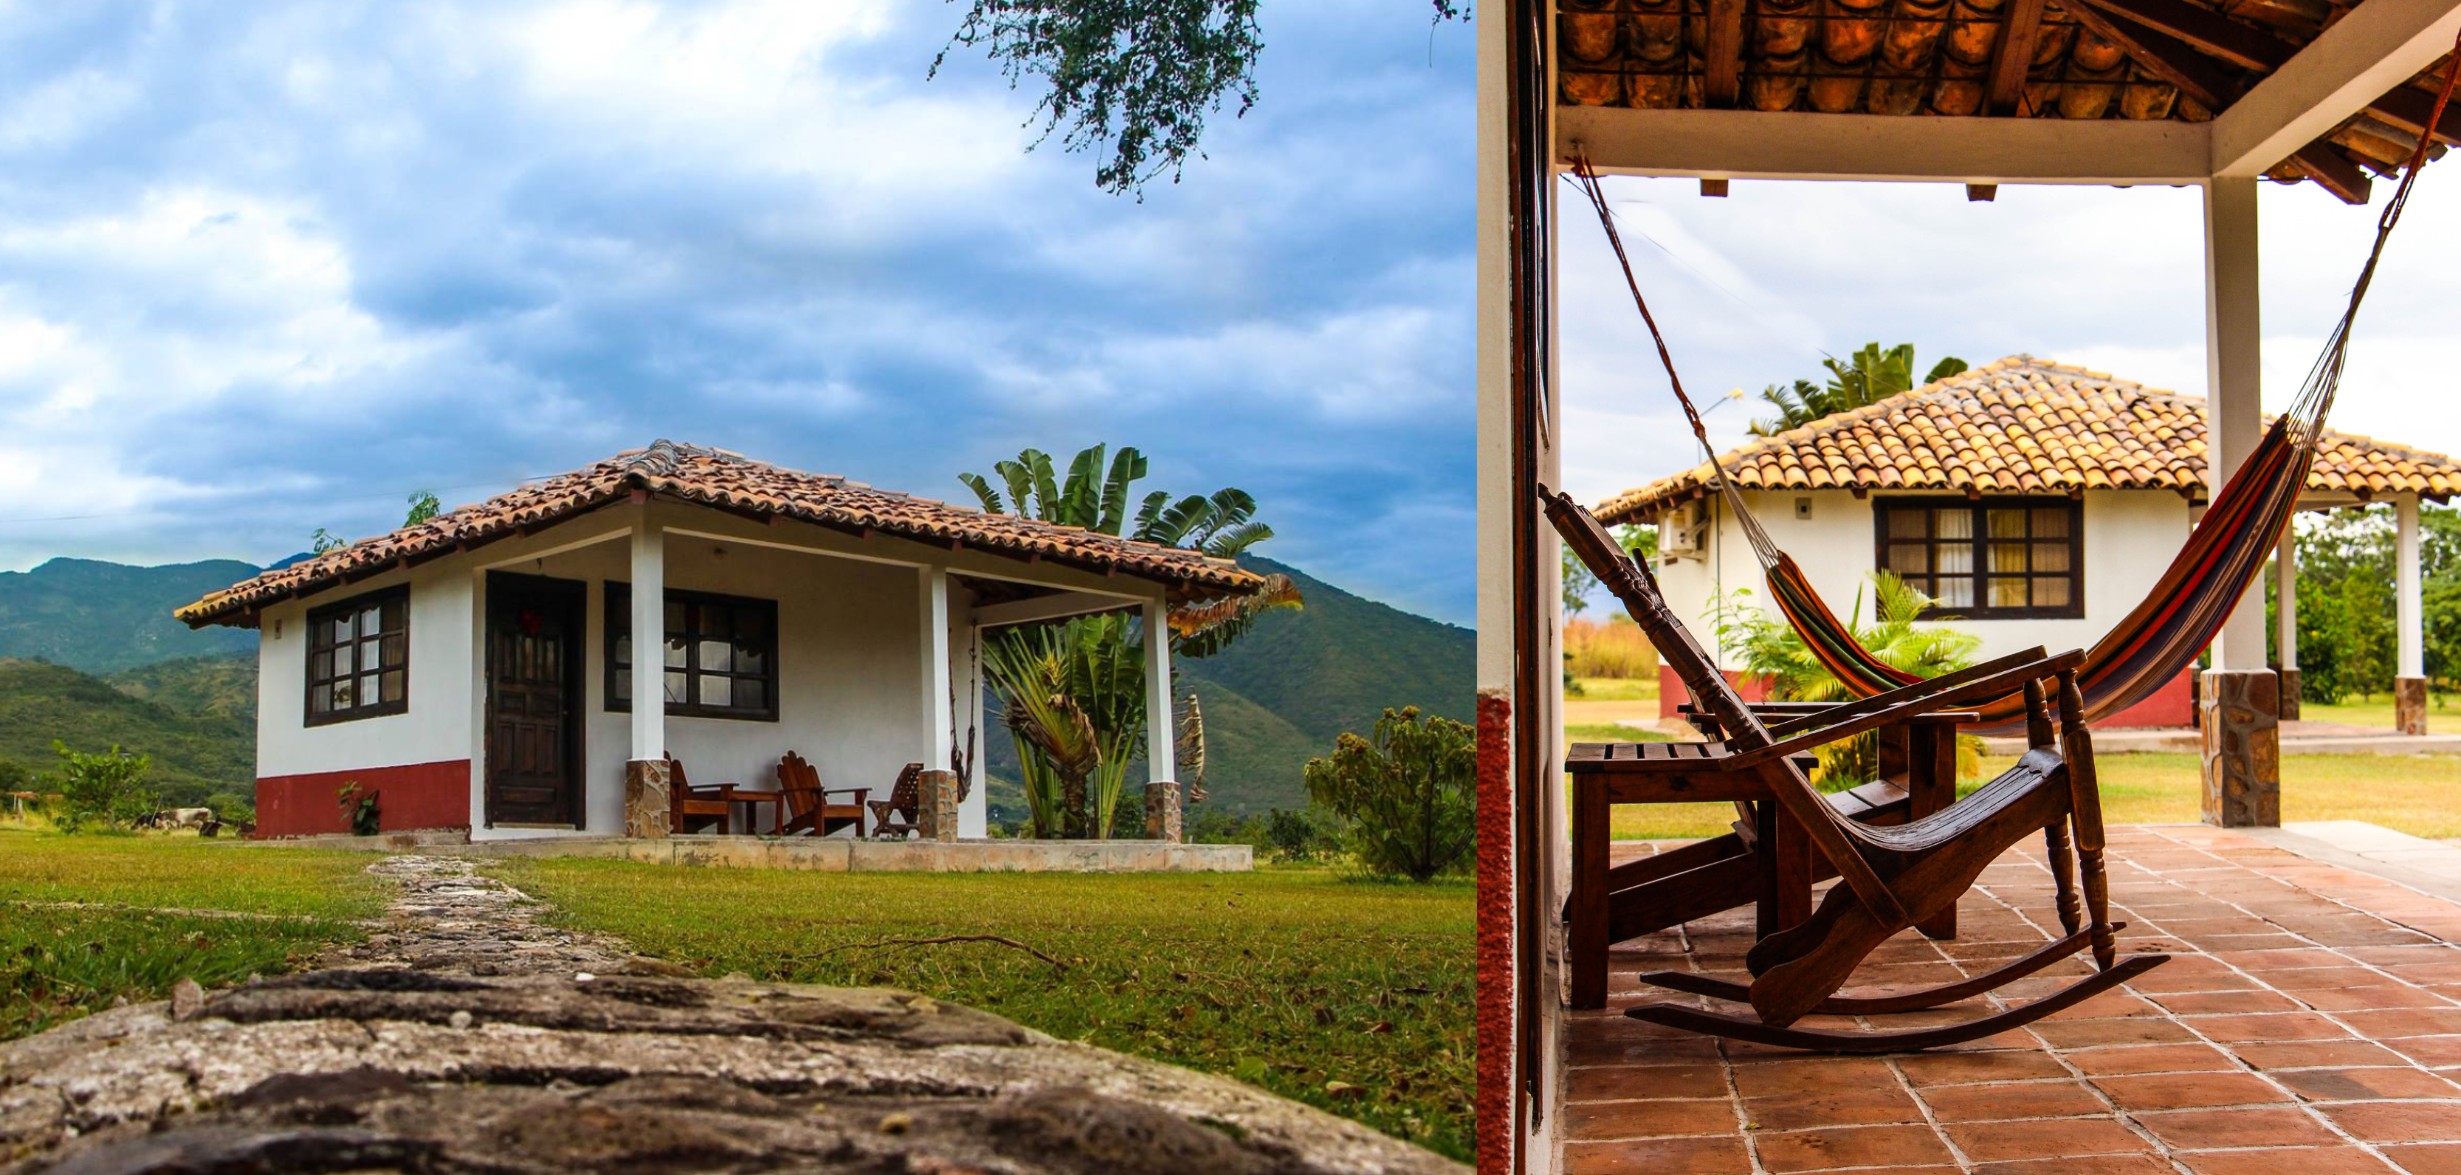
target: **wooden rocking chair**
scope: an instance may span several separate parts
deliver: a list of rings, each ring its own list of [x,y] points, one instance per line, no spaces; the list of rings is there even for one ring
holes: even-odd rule
[[[1629,1008],[1633,1018],[1711,1035],[1824,1052],[1881,1052],[1934,1047],[1992,1035],[2063,1010],[2167,961],[2152,953],[2117,960],[2103,862],[2104,840],[2091,746],[2075,676],[2081,653],[2045,657],[2034,650],[1766,727],[1667,609],[1650,572],[1625,555],[1594,517],[1565,495],[1547,493],[1545,510],[1574,553],[1616,595],[1727,739],[1710,744],[1592,744],[1567,765],[1573,773],[1605,776],[1605,801],[1615,802],[1617,778],[1690,781],[1705,799],[1765,794],[1841,877],[1805,922],[1762,936],[1746,957],[1749,985],[1688,972],[1650,972],[1638,978],[1655,986],[1751,1004],[1757,1018],[1727,1015],[1667,1001]],[[1971,795],[1930,816],[1893,826],[1864,825],[1839,812],[1813,787],[1791,756],[1918,715],[1987,701],[2022,690],[2030,748],[2015,765]],[[2045,836],[2064,936],[1991,972],[1933,988],[1841,995],[1840,988],[1865,957],[1889,937],[1949,908],[2003,851],[2038,829]],[[1839,1031],[1791,1028],[1805,1014],[1869,1015],[1933,1008],[1996,989],[2090,946],[2097,971],[2049,995],[1957,1024],[1898,1031]],[[2055,678],[2060,719],[2056,739],[2042,683]],[[1652,753],[1649,746],[1692,749]]]
[[[919,829],[919,777],[923,769],[922,762],[908,763],[901,771],[892,787],[890,799],[883,801],[869,801],[868,806],[873,816],[873,836],[877,838],[893,836],[901,838]]]

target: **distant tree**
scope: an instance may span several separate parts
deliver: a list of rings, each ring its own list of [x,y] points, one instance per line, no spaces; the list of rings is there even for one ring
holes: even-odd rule
[[[1345,845],[1369,872],[1423,882],[1465,866],[1475,848],[1474,735],[1468,725],[1438,716],[1422,720],[1418,708],[1386,709],[1369,738],[1345,731],[1331,756],[1308,760],[1303,773],[1311,800],[1340,820]]]
[[[1033,116],[1041,120],[1042,141],[1057,133],[1067,151],[1105,151],[1095,173],[1098,188],[1115,194],[1134,193],[1166,173],[1177,183],[1188,158],[1196,154],[1209,117],[1231,103],[1238,118],[1256,105],[1259,95],[1254,69],[1264,45],[1256,17],[1260,0],[968,0],[967,13],[928,71],[934,77],[955,48],[980,49],[999,65],[1013,88],[1031,78],[1042,89]],[[1436,21],[1467,18],[1469,0],[1431,0]]]
[[[155,796],[143,786],[151,765],[150,757],[128,752],[115,743],[105,752],[90,754],[79,753],[56,739],[53,746],[62,763],[48,782],[62,799],[51,815],[60,831],[75,834],[94,824],[126,829],[155,808]]]
[[[1916,363],[1914,345],[1907,342],[1885,350],[1872,341],[1843,361],[1833,357],[1822,360],[1830,378],[1822,385],[1798,378],[1789,385],[1771,385],[1762,392],[1762,399],[1777,408],[1778,415],[1753,422],[1749,430],[1752,435],[1767,436],[1839,413],[1871,404],[1919,386],[1912,378]],[[1924,375],[1921,384],[1935,382],[1969,370],[1967,362],[1952,356],[1940,360]]]
[[[436,517],[441,511],[440,499],[432,490],[415,490],[406,497],[408,507],[402,527],[413,526]],[[311,552],[318,555],[349,545],[351,541],[320,526],[313,534],[311,540]]]
[[[1564,612],[1569,616],[1585,611],[1589,603],[1588,598],[1599,586],[1599,581],[1567,546],[1562,549],[1562,601]],[[1656,558],[1657,532],[1655,527],[1635,524],[1614,528],[1613,535],[1624,550],[1645,563]]]

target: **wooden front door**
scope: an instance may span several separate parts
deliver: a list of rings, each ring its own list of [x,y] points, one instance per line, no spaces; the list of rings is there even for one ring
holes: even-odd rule
[[[583,656],[586,586],[583,582],[492,572],[487,581],[486,747],[488,824],[578,825],[582,779]]]

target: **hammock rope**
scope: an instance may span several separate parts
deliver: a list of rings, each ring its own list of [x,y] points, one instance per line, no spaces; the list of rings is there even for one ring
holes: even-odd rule
[[[2380,215],[2372,246],[2340,318],[2294,399],[2221,489],[2151,593],[2087,651],[2079,673],[2088,720],[2098,720],[2142,702],[2177,676],[2214,639],[2291,523],[2346,366],[2352,327],[2435,137],[2422,133],[2393,196]],[[1575,152],[1574,176],[1595,210],[1695,438],[1706,455],[1714,486],[1730,508],[1764,570],[1773,600],[1812,653],[1853,695],[1868,696],[1917,681],[1919,676],[1890,665],[1861,645],[1851,626],[1839,620],[1792,559],[1771,539],[1729,476],[1674,365],[1669,346],[1646,303],[1596,172],[1583,152]],[[2022,722],[2023,700],[2013,695],[1979,707],[1983,719],[1968,729],[2007,730]],[[2461,80],[2461,38],[2457,38],[2451,64],[2426,126],[2437,127]]]

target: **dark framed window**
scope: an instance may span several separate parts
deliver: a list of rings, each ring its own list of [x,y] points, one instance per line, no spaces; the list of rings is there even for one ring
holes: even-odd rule
[[[665,595],[662,649],[665,706],[668,715],[771,721],[777,720],[777,606],[775,601],[669,589]],[[631,669],[636,651],[631,631],[630,585],[609,581],[605,590],[606,710],[629,713],[633,702]]]
[[[1925,615],[1977,618],[2082,618],[2083,536],[2081,503],[2069,498],[1912,499],[1874,499],[1878,564],[1937,601]]]
[[[308,638],[306,724],[313,725],[403,713],[407,711],[407,673],[408,587],[402,586],[311,609],[307,614]]]

